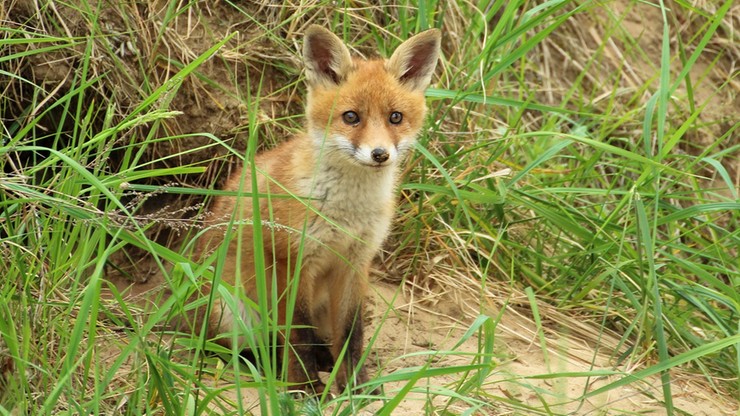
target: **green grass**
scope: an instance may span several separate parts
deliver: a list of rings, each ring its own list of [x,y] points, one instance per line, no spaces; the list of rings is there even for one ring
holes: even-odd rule
[[[210,18],[217,8],[170,2],[154,18],[126,3],[104,12],[97,3],[44,5],[38,16],[16,5],[1,10],[0,49],[0,252],[2,256],[0,296],[0,414],[260,414],[356,414],[370,404],[377,414],[394,414],[414,393],[425,397],[428,414],[488,414],[506,410],[519,414],[563,414],[563,400],[582,404],[600,394],[659,377],[663,386],[658,399],[668,414],[686,414],[676,403],[675,375],[691,372],[720,394],[737,398],[740,390],[740,293],[737,113],[728,110],[738,78],[723,65],[739,54],[730,28],[733,2],[624,4],[622,9],[588,1],[495,1],[477,6],[432,1],[386,8],[354,7],[343,13],[324,2],[260,9],[223,2],[241,22],[228,31]],[[407,36],[429,27],[443,28],[445,54],[435,87],[428,90],[430,120],[404,173],[397,224],[386,248],[391,262],[400,266],[402,286],[414,282],[431,287],[479,287],[480,306],[463,318],[468,325],[447,348],[410,353],[406,358],[423,358],[424,364],[379,373],[369,384],[401,386],[376,398],[354,394],[293,401],[269,349],[272,327],[267,319],[254,343],[259,369],[232,350],[220,349],[199,333],[174,337],[164,324],[188,307],[186,301],[203,282],[216,282],[226,257],[224,249],[202,262],[192,262],[192,241],[200,231],[186,214],[202,211],[201,200],[221,193],[213,178],[226,168],[224,155],[252,155],[300,128],[300,105],[293,100],[303,95],[295,53],[301,27],[312,19],[328,24],[363,53],[378,48],[387,56]],[[617,334],[611,368],[576,373],[559,370],[549,357],[552,311],[597,327],[604,338]],[[498,335],[506,305],[527,309],[548,370],[536,376],[510,375],[508,380],[539,399],[534,401],[496,391],[507,358]],[[133,258],[146,251],[173,294],[147,313],[125,300],[105,280],[126,253]],[[608,377],[609,381],[566,400],[534,381]],[[628,32],[626,14],[654,12],[656,30],[638,37]],[[528,301],[488,298],[503,281]],[[238,394],[244,386],[262,392],[255,410]],[[202,25],[206,46],[183,35],[188,25]],[[185,119],[193,107],[207,108],[200,124]],[[60,10],[80,15],[77,27],[59,16]],[[239,289],[221,285],[219,294],[239,298]],[[477,339],[477,352],[466,351],[462,345]],[[435,365],[450,356],[458,359],[454,365]],[[379,327],[398,312],[387,310]],[[598,37],[586,30],[598,21]],[[176,238],[158,238],[163,228]],[[456,275],[475,282],[454,282]],[[567,334],[568,324],[554,329]]]

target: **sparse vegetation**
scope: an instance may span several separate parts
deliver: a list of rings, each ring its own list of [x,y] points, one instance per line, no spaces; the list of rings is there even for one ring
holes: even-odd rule
[[[735,414],[740,390],[740,226],[739,115],[740,7],[731,1],[649,2],[534,1],[446,2],[402,2],[377,6],[372,2],[117,2],[11,0],[0,4],[0,274],[0,414],[491,414],[619,414],[645,410],[671,414]],[[443,55],[434,89],[428,90],[430,122],[404,172],[397,224],[377,264],[378,290],[372,310],[368,358],[374,385],[386,386],[378,398],[351,393],[294,401],[267,340],[258,344],[252,362],[212,344],[200,334],[174,334],[167,323],[190,307],[185,300],[202,284],[212,280],[224,253],[193,263],[192,248],[210,197],[237,160],[276,143],[300,128],[303,89],[299,51],[302,32],[311,22],[329,26],[360,53],[391,50],[411,34],[432,26],[443,29]],[[122,288],[133,281],[142,289],[160,288],[137,301]],[[388,334],[401,338],[397,344],[381,344]],[[628,395],[640,396],[639,407],[631,406]]]

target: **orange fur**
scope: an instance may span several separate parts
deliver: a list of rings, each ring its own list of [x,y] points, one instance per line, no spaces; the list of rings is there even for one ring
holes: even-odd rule
[[[430,80],[438,58],[440,35],[438,30],[425,31],[403,43],[389,61],[352,59],[347,48],[335,35],[316,25],[307,30],[304,48],[308,86],[306,132],[255,158],[257,192],[270,197],[261,197],[259,202],[268,282],[275,276],[276,288],[267,283],[268,291],[279,300],[279,326],[286,322],[286,292],[302,249],[300,276],[293,324],[308,326],[310,330],[293,330],[287,343],[291,344],[288,365],[288,381],[311,386],[317,392],[324,388],[317,378],[315,358],[312,351],[300,343],[308,341],[326,343],[335,361],[348,342],[347,359],[341,362],[337,380],[341,390],[353,376],[358,383],[366,381],[365,371],[354,368],[362,353],[361,324],[361,304],[366,291],[368,267],[386,237],[393,215],[398,167],[422,126],[426,110],[423,92]],[[230,285],[240,284],[246,296],[258,302],[253,254],[252,198],[244,197],[216,197],[211,209],[213,214],[198,248],[207,254],[223,243],[228,244],[228,256],[220,277]],[[258,314],[240,302],[238,312],[231,311],[224,301],[218,301],[208,319],[212,336],[252,325]],[[251,166],[244,166],[245,172],[236,173],[226,181],[224,190],[238,190],[244,195],[251,194]],[[241,227],[241,241],[224,242],[225,227],[232,219],[247,223]]]

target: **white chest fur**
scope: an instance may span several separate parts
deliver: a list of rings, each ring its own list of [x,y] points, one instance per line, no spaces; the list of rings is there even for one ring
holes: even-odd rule
[[[318,242],[316,250],[323,246],[349,263],[368,263],[377,251],[388,233],[393,214],[393,206],[395,179],[396,174],[393,165],[378,169],[370,167],[346,164],[321,166],[314,177],[303,182],[302,187],[311,198],[313,208],[317,211],[318,217],[309,224],[308,232],[312,240]],[[307,254],[318,254],[309,249]]]

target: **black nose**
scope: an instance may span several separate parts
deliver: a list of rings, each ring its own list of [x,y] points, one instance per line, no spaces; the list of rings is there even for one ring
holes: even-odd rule
[[[378,163],[382,163],[388,160],[390,156],[388,152],[385,148],[379,147],[380,148],[376,148],[371,151],[371,156],[374,161]]]

